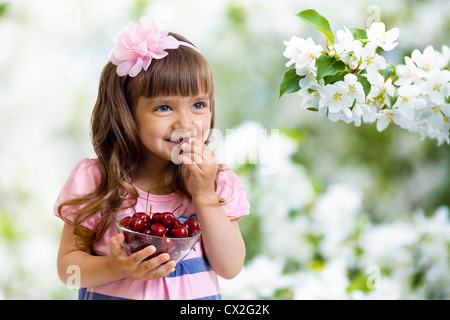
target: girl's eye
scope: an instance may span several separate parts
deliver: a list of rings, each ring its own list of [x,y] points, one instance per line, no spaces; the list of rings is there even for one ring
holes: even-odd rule
[[[200,102],[196,103],[195,103],[192,108],[195,109],[199,110],[200,109],[201,109],[205,107],[205,104]]]
[[[170,107],[166,105],[162,105],[164,106],[161,106],[155,109],[155,111],[159,111],[164,112],[170,111]]]

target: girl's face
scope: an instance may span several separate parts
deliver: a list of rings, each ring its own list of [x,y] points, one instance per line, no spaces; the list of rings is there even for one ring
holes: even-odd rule
[[[208,94],[199,93],[199,95],[186,97],[177,95],[171,96],[160,96],[153,98],[139,97],[135,109],[135,117],[137,124],[141,141],[146,149],[145,158],[146,161],[158,161],[156,162],[178,161],[178,159],[173,159],[172,152],[175,147],[180,143],[180,136],[185,143],[188,137],[192,137],[206,141],[210,129],[211,119],[210,98]]]

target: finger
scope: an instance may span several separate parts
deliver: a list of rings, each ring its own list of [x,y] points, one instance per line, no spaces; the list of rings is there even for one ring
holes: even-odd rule
[[[215,157],[214,152],[205,144],[200,144],[200,145],[194,142],[190,144],[188,143],[181,145],[181,150],[186,153],[195,153],[203,157],[204,158],[208,157],[212,158]]]
[[[184,143],[181,147],[181,151],[182,149],[183,153],[195,153],[201,156],[203,154],[204,146],[205,145],[200,145],[195,143],[195,142],[193,143]]]
[[[203,151],[203,158],[206,162],[208,164],[214,164],[218,162],[216,157],[213,151],[208,147],[205,147]]]
[[[194,141],[193,143],[187,143],[182,145],[181,148],[184,154],[194,162],[197,164],[212,164],[217,162],[214,152],[205,144],[200,145]],[[195,154],[202,158],[189,156],[189,154]]]
[[[217,162],[215,155],[211,148],[206,144],[198,140],[194,139],[190,140],[194,146],[194,152],[200,155],[206,162],[208,164]]]
[[[192,167],[196,165],[200,165],[204,163],[205,161],[201,156],[195,153],[182,153],[184,154],[180,155],[180,160],[181,162],[189,167],[189,165]]]
[[[123,247],[122,244],[124,240],[124,236],[122,232],[120,232],[120,233],[110,238],[110,251],[111,255],[117,256],[121,256],[121,255],[125,256],[129,256],[128,255],[126,251]]]
[[[156,252],[156,250],[155,246],[151,245],[150,245],[138,251],[131,255],[130,257],[133,261],[135,264],[142,262],[142,261]]]
[[[155,269],[154,270],[156,273],[157,277],[164,277],[170,274],[175,271],[176,264],[175,261],[170,261],[166,263],[161,265],[160,265]]]
[[[153,277],[164,277],[176,270],[175,269],[176,265],[175,261],[172,260],[170,261],[158,264],[156,266],[150,263],[147,267],[149,271],[147,271],[147,275]],[[159,257],[160,256],[153,258],[155,259]]]
[[[168,263],[170,259],[170,255],[166,253],[162,253],[150,259],[149,260],[142,263],[141,266],[144,272],[149,272],[155,269],[164,264]]]

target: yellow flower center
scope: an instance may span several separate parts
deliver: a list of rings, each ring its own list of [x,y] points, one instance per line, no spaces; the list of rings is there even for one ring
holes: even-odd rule
[[[341,95],[343,95],[339,93],[335,93],[333,97],[334,102],[336,103],[340,101],[341,99]]]
[[[351,93],[351,94],[356,92],[356,86],[354,85],[350,85],[349,88],[349,93]]]
[[[435,83],[433,86],[433,90],[440,92],[440,91],[442,84],[440,83]]]
[[[366,56],[365,61],[367,64],[368,65],[372,65],[374,62],[374,57],[367,57]]]
[[[435,106],[432,108],[435,115],[438,115],[440,112],[441,111],[439,106],[435,105],[437,106]]]

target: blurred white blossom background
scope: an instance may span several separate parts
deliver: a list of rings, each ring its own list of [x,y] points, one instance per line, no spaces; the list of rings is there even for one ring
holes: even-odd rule
[[[344,25],[364,28],[373,19],[381,19],[388,28],[400,27],[399,46],[384,58],[394,64],[416,49],[423,50],[428,44],[437,48],[450,43],[450,2],[443,0],[358,1],[354,0],[333,1],[181,0],[90,1],[84,0],[0,0],[0,184],[0,299],[72,299],[78,292],[65,286],[57,278],[56,259],[62,222],[52,215],[53,204],[62,185],[76,162],[83,157],[94,157],[89,138],[89,119],[96,97],[99,76],[113,45],[112,38],[126,23],[143,15],[168,22],[172,30],[184,35],[198,46],[212,66],[216,81],[217,126],[223,133],[224,142],[215,145],[218,156],[236,170],[246,188],[253,211],[240,225],[247,245],[247,259],[242,273],[233,280],[221,281],[224,298],[251,299],[450,299],[449,249],[450,245],[449,197],[450,183],[450,148],[445,144],[439,147],[434,141],[422,141],[414,134],[391,128],[379,133],[373,125],[363,125],[358,128],[341,123],[331,123],[300,107],[296,94],[278,98],[279,85],[285,71],[284,42],[294,35],[321,39],[318,32],[295,17],[296,13],[309,8],[317,10],[330,21],[332,29],[342,29]],[[244,154],[247,161],[238,164],[233,154]]]

